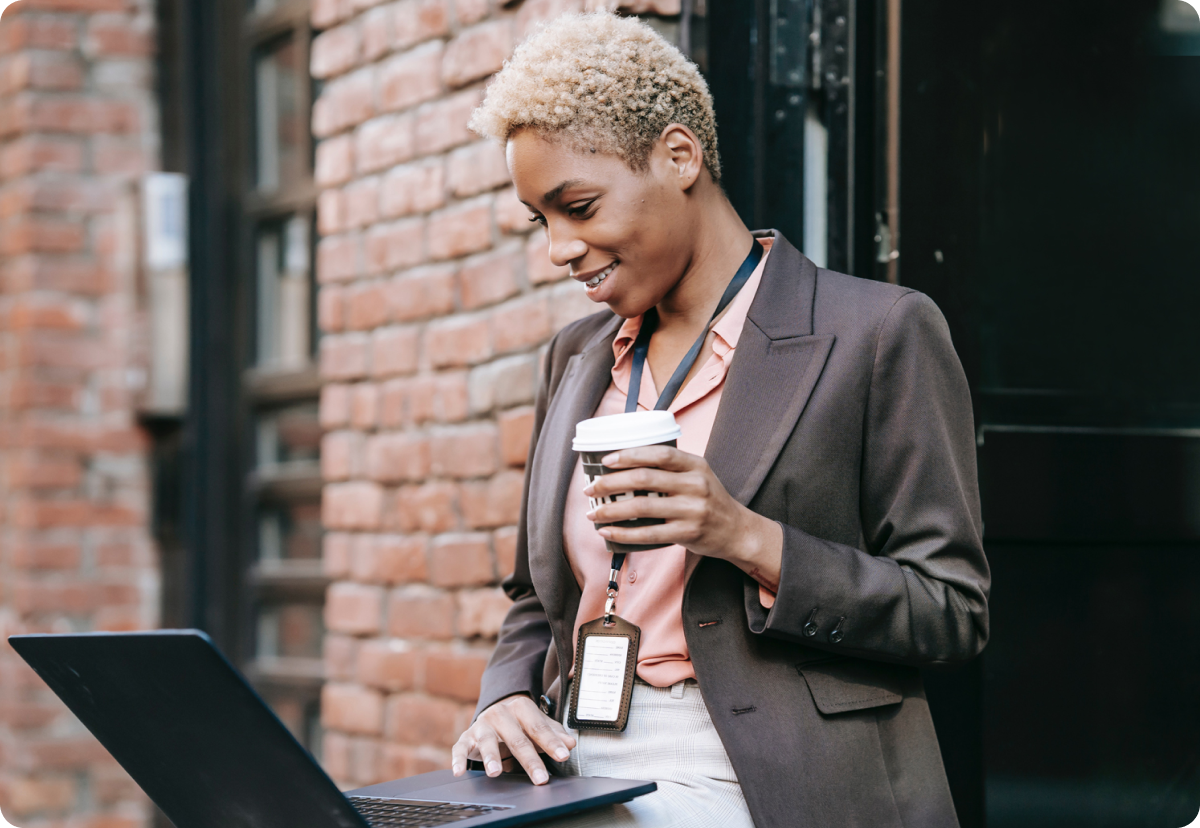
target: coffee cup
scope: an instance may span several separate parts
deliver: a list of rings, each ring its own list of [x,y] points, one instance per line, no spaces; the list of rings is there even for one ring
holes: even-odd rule
[[[676,447],[681,430],[671,412],[655,410],[611,415],[578,422],[572,448],[581,454],[583,471],[589,485],[601,476],[618,471],[601,465],[602,458],[618,450],[657,445]],[[634,491],[605,497],[601,499],[588,498],[592,509],[604,504],[640,497],[666,495],[658,492]],[[672,544],[666,543],[640,545],[622,544],[606,539],[609,551],[614,554],[662,548]],[[597,529],[607,526],[635,528],[666,523],[662,518],[638,518],[614,523],[595,523]]]

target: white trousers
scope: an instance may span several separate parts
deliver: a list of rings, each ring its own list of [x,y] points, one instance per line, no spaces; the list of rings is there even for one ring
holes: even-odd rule
[[[667,688],[657,688],[639,681],[634,684],[629,720],[625,732],[572,731],[578,742],[569,759],[555,767],[560,774],[657,781],[658,791],[633,800],[544,823],[549,828],[598,828],[617,825],[627,828],[755,828],[733,768],[706,709],[697,683],[690,679]],[[569,700],[569,687],[563,698]]]

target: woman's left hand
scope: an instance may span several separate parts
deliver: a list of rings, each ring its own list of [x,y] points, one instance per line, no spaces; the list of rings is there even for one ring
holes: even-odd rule
[[[587,496],[598,499],[633,491],[663,492],[667,497],[635,497],[601,505],[587,515],[594,523],[609,523],[640,518],[664,518],[665,524],[635,528],[607,526],[599,530],[602,536],[621,544],[676,543],[695,553],[731,561],[771,590],[778,587],[782,550],[782,530],[779,524],[746,508],[729,495],[704,458],[667,446],[652,446],[615,451],[602,459],[603,466],[616,470],[600,477],[583,491]]]

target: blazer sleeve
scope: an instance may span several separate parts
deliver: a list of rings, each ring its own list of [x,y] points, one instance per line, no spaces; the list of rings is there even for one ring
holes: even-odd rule
[[[977,655],[987,642],[990,573],[983,549],[973,416],[968,385],[941,313],[931,299],[913,291],[898,299],[884,318],[879,333],[863,427],[860,510],[865,550],[827,541],[785,524],[780,582],[775,605],[768,611],[760,605],[756,584],[747,584],[746,605],[751,631],[841,653],[913,665],[962,662]]]
[[[544,608],[535,592],[530,571],[528,543],[528,504],[530,480],[527,470],[519,515],[514,572],[502,582],[503,589],[513,602],[501,626],[496,647],[482,676],[479,701],[475,712],[476,717],[495,702],[512,695],[524,693],[535,699],[545,690],[541,686],[545,660],[553,639],[551,626]],[[547,347],[544,370],[535,401],[535,416],[527,469],[532,468],[532,462],[549,403],[554,350],[558,340],[557,334]]]

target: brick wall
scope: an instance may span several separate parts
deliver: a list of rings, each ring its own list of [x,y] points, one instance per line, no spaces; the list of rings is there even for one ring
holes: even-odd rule
[[[322,701],[325,766],[341,785],[358,785],[449,766],[449,748],[471,719],[482,671],[509,601],[495,584],[512,569],[517,518],[541,347],[564,324],[596,310],[565,272],[548,261],[546,239],[514,196],[500,147],[475,137],[465,126],[489,79],[533,24],[585,6],[584,0],[395,0],[314,0],[312,72],[324,84],[313,111],[320,188],[318,264],[322,391],[325,565],[335,582],[327,593],[326,686]],[[630,10],[678,13],[678,3],[638,1]]]
[[[148,534],[146,439],[135,420],[135,398],[144,379],[136,285],[136,179],[157,162],[157,127],[152,90],[153,0],[21,0],[0,19],[0,809],[21,826],[62,825],[125,828],[146,825],[147,803],[133,784],[2,640],[16,632],[146,628],[156,623],[158,568]]]

